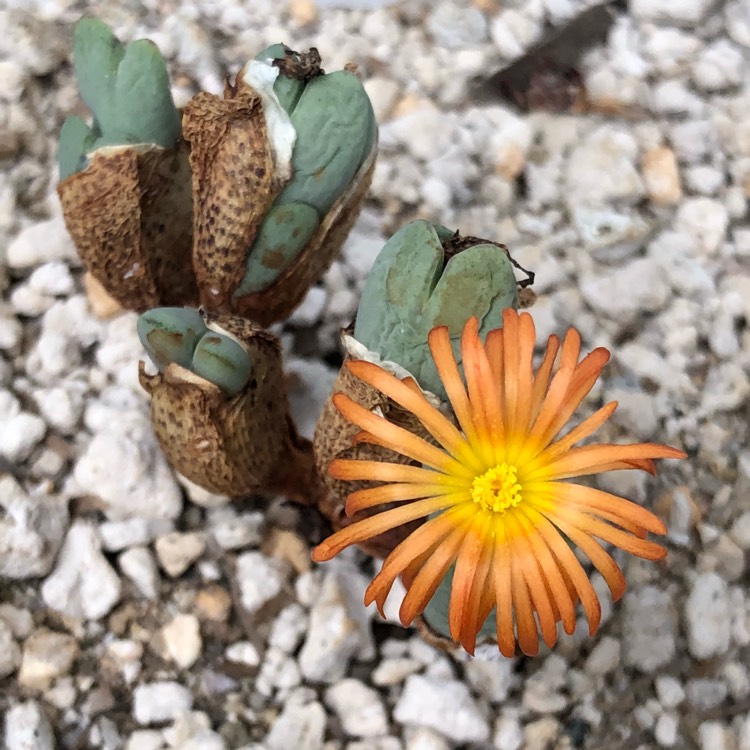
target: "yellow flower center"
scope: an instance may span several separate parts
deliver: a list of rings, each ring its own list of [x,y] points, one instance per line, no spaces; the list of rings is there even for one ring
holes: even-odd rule
[[[502,513],[509,509],[518,505],[522,501],[521,486],[518,482],[516,468],[503,462],[473,479],[471,490],[472,500],[485,510]]]

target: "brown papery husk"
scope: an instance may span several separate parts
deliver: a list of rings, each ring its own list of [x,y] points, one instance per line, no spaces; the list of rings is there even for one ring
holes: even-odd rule
[[[328,472],[328,466],[334,458],[383,461],[418,466],[419,463],[385,447],[364,443],[352,444],[353,437],[361,430],[340,414],[329,397],[318,421],[313,442],[315,459],[324,491],[318,503],[319,510],[330,520],[335,531],[395,505],[386,504],[348,516],[345,510],[347,496],[355,490],[378,486],[383,483],[375,481],[345,481],[334,479]],[[374,388],[355,377],[346,366],[347,362],[356,358],[351,354],[347,354],[333,387],[332,394],[343,393],[361,405],[372,411],[378,408],[387,419],[430,442],[435,442],[414,415],[408,412]],[[367,554],[384,559],[398,544],[424,522],[419,520],[398,527],[366,541],[359,545]]]
[[[194,304],[197,300],[197,291],[190,263],[192,243],[192,202],[187,146],[180,140],[173,150],[150,144],[101,148],[91,154],[88,167],[60,182],[57,188],[66,225],[87,270],[122,307],[140,312],[156,306]]]
[[[355,175],[346,191],[339,196],[305,247],[288,267],[265,289],[239,298],[234,301],[234,311],[265,325],[287,318],[302,300],[309,289],[326,271],[339,254],[341,248],[359,215],[370,186],[375,169],[378,147],[376,138],[370,153]]]
[[[146,375],[144,363],[140,363],[139,378],[142,387],[150,394],[152,423],[161,447],[172,466],[191,481],[212,492],[236,497],[259,491],[282,494],[307,504],[317,495],[317,481],[310,443],[298,435],[290,416],[278,339],[252,322],[233,316],[218,316],[210,322],[240,340],[248,352],[252,366],[252,377],[244,390],[235,396],[229,396],[217,386],[173,363],[156,375]]]
[[[190,160],[194,208],[193,230],[194,234],[193,265],[202,304],[212,311],[229,313],[232,308],[232,294],[243,278],[246,268],[246,257],[261,225],[264,216],[286,180],[277,177],[261,97],[253,88],[239,82],[236,88],[227,86],[224,98],[204,92],[193,97],[186,107],[183,116],[183,133],[191,147]]]

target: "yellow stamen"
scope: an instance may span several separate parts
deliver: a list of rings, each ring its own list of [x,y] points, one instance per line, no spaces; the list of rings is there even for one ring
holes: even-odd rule
[[[490,469],[483,474],[474,478],[471,489],[472,500],[484,510],[502,513],[509,509],[518,505],[522,501],[521,486],[518,482],[516,467],[503,462]]]

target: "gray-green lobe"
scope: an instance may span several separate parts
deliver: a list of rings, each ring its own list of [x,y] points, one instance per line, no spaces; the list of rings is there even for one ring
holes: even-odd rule
[[[315,207],[322,219],[340,194],[346,189],[372,147],[373,137],[372,124],[374,117],[370,101],[359,79],[349,71],[338,71],[333,73],[316,77],[307,83],[290,117],[297,134],[292,160],[293,178],[278,197],[276,203],[302,202]]]
[[[217,385],[228,394],[233,396],[242,391],[249,380],[251,375],[251,367],[248,355],[244,348],[233,339],[210,330],[199,341],[194,352],[191,369],[196,374]]]
[[[208,330],[201,315],[195,310],[189,308],[171,307],[163,307],[150,310],[140,315],[137,324],[137,332],[142,344],[153,362],[162,371],[171,361],[189,369],[191,365],[194,350],[199,340]]]
[[[234,293],[235,297],[260,291],[268,286],[293,262],[312,236],[319,225],[319,219],[316,209],[303,203],[292,203],[281,205],[273,205],[266,215],[246,262],[246,273],[240,285]]]
[[[454,255],[443,267],[444,255],[440,238],[449,239],[454,233],[444,227],[437,228],[425,221],[415,221],[400,229],[386,244],[376,260],[366,282],[360,301],[354,333],[355,338],[384,359],[398,363],[416,377],[421,386],[444,398],[445,394],[427,344],[427,334],[435,326],[448,325],[456,358],[460,363],[460,335],[466,320],[473,315],[479,318],[481,336],[502,325],[502,310],[507,307],[518,308],[517,288],[512,266],[504,251],[495,245],[479,244]]]
[[[69,125],[70,117],[61,131],[59,160],[61,175],[69,176],[85,166],[84,155],[102,146],[145,144],[155,144],[169,149],[174,146],[180,134],[181,119],[172,99],[166,66],[158,48],[148,40],[136,40],[124,46],[107,25],[95,18],[85,18],[77,23],[74,36],[73,61],[81,97],[93,113],[93,124],[85,136],[78,122]]]
[[[244,348],[231,337],[209,329],[200,313],[192,308],[163,307],[150,310],[140,316],[137,323],[137,333],[149,357],[162,373],[168,364],[175,363],[210,381],[232,396],[240,392],[249,381],[252,371],[249,357]]]

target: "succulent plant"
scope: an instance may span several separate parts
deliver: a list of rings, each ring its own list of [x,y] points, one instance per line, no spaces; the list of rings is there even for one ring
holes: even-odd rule
[[[141,311],[157,304],[189,304],[198,298],[190,261],[192,241],[192,207],[191,184],[186,145],[180,141],[180,116],[172,100],[165,63],[154,43],[138,39],[124,46],[106,25],[97,19],[85,18],[76,24],[73,59],[80,94],[94,115],[90,126],[77,116],[68,117],[60,133],[58,157],[61,179],[58,189],[66,224],[87,270],[122,307]]]
[[[348,70],[326,74],[321,70],[316,49],[302,54],[276,44],[245,65],[223,98],[200,93],[186,107],[183,126],[186,139],[190,142],[195,202],[195,240],[193,261],[202,303],[209,309],[231,311],[265,324],[287,316],[332,261],[357,216],[372,175],[376,151],[376,125],[370,101],[358,77]]]
[[[341,337],[346,358],[331,392],[344,394],[371,410],[378,410],[390,420],[427,439],[432,440],[421,424],[392,401],[353,376],[345,365],[350,359],[373,361],[403,379],[409,379],[426,392],[426,397],[437,403],[446,396],[428,347],[427,335],[434,326],[448,325],[455,354],[460,362],[460,335],[467,319],[474,315],[480,319],[482,333],[502,325],[502,309],[519,305],[518,283],[513,272],[514,264],[504,246],[472,237],[462,237],[458,232],[420,220],[404,226],[388,240],[376,259],[365,284],[352,333]],[[334,458],[360,458],[408,464],[408,459],[384,447],[354,440],[359,430],[344,418],[329,398],[318,421],[313,443],[316,463],[327,492],[319,507],[337,529],[360,520],[363,514],[345,515],[345,501],[350,492],[364,486],[362,482],[340,481],[330,476],[326,468]],[[366,543],[367,552],[383,557],[412,530],[413,525],[399,528]]]
[[[141,315],[137,327],[142,343],[159,372],[149,376],[141,362],[140,383],[151,396],[152,421],[161,447],[172,465],[187,478],[213,492],[237,496],[260,490],[282,493],[306,503],[315,502],[317,482],[309,444],[298,435],[290,418],[278,339],[258,326],[237,316],[212,316],[188,308],[157,308]]]

